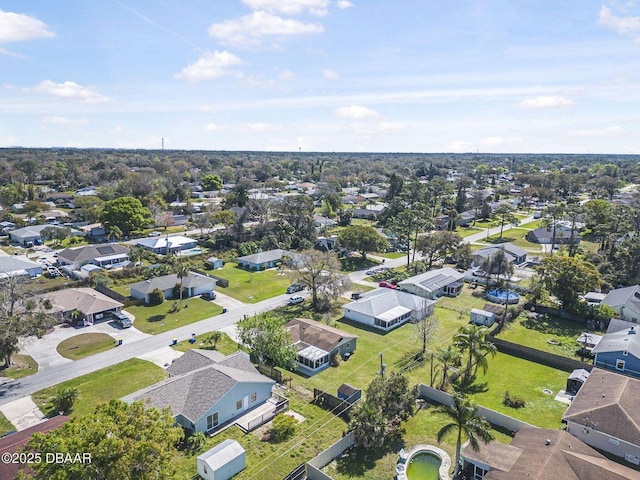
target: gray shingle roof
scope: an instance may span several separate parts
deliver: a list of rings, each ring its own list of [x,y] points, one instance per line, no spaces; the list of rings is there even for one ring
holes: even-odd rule
[[[526,255],[527,251],[509,242],[498,245],[486,247],[478,250],[474,252],[474,256],[479,255],[484,258],[488,258],[494,255],[500,250],[504,250],[508,254],[515,259],[516,257],[520,257]]]
[[[170,407],[174,415],[181,415],[193,422],[197,421],[229,391],[238,383],[261,383],[274,384],[274,381],[258,372],[242,352],[236,352],[220,361],[185,373],[180,374],[134,393],[123,398],[128,401],[148,401],[150,405],[160,408]]]
[[[611,290],[604,298],[601,302],[614,308],[627,305],[635,311],[640,311],[640,286],[638,285],[628,287]]]
[[[605,334],[593,350],[594,354],[610,352],[621,352],[625,351],[634,356],[640,359],[640,329],[638,325],[632,325],[632,326],[626,329],[610,333]]]
[[[81,247],[69,248],[65,249],[58,253],[58,258],[72,262],[87,262],[96,258],[114,255],[125,254],[129,254],[129,248],[116,244],[106,244],[104,245],[90,245]]]
[[[280,249],[268,250],[270,251],[260,252],[255,254],[238,257],[238,261],[256,264],[261,264],[280,260],[283,255],[287,255],[291,256],[291,252],[284,250]]]
[[[219,352],[213,350],[195,349],[190,349],[183,355],[174,361],[166,370],[170,376],[176,376],[219,362],[225,358],[225,356]]]
[[[399,306],[407,308],[411,310],[417,311],[423,308],[426,302],[427,305],[435,303],[433,301],[414,295],[408,293],[386,288],[380,288],[363,294],[361,299],[344,305],[343,308],[373,317],[377,317],[382,314],[394,308]]]
[[[139,291],[146,294],[151,292],[156,288],[163,290],[171,288],[180,283],[180,279],[177,277],[177,273],[153,278],[144,281],[135,283],[130,285],[130,289]],[[188,276],[182,279],[183,288],[189,288],[212,283],[216,284],[216,280],[213,278],[198,274],[193,272],[189,272]]]
[[[0,273],[11,273],[23,270],[31,269],[39,267],[42,268],[42,265],[36,262],[31,261],[25,256],[9,256],[5,257],[0,257]]]
[[[408,285],[413,285],[431,292],[433,292],[453,283],[464,279],[465,274],[451,268],[443,268],[426,272],[416,276],[411,277],[398,283],[400,287]]]

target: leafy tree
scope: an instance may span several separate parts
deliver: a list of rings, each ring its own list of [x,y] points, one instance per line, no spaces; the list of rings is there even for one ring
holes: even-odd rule
[[[23,193],[19,190],[17,186],[13,184],[8,184],[0,187],[0,204],[8,206],[18,203],[24,198]]]
[[[434,262],[444,259],[455,251],[462,242],[462,238],[458,235],[449,231],[436,231],[425,234],[419,237],[416,245],[416,249],[425,256],[428,263],[427,269],[431,269]]]
[[[541,223],[543,227],[546,227],[552,234],[552,240],[550,253],[551,257],[554,253],[557,237],[558,222],[564,217],[566,206],[559,202],[558,204],[552,205],[544,209]]]
[[[216,191],[222,189],[222,181],[221,177],[215,174],[211,173],[212,174],[207,174],[202,177],[200,183],[204,191]]]
[[[456,454],[454,475],[459,473],[460,469],[460,456],[463,434],[469,441],[469,443],[474,450],[479,450],[479,440],[486,443],[493,440],[490,424],[477,412],[477,406],[471,401],[469,397],[459,394],[454,394],[452,406],[445,405],[437,407],[437,411],[446,414],[452,421],[446,424],[438,431],[437,438],[440,443],[449,433],[456,433]]]
[[[297,423],[296,419],[292,416],[281,413],[273,418],[271,430],[270,431],[273,441],[280,442],[287,440],[295,434]]]
[[[341,246],[350,250],[357,250],[362,256],[365,260],[367,252],[384,252],[388,247],[388,241],[383,237],[371,226],[359,225],[354,225],[347,227],[340,231],[338,238]]]
[[[337,220],[338,226],[340,226],[345,227],[350,225],[352,220],[353,215],[353,211],[350,209],[346,209],[338,213],[338,222]]]
[[[296,261],[292,266],[292,270],[291,275],[293,283],[300,283],[311,291],[312,304],[312,308],[317,311],[326,309],[328,303],[331,299],[335,298],[348,289],[350,284],[347,276],[340,274],[340,264],[336,254],[332,251],[324,252],[313,249],[301,251],[296,257]]]
[[[291,196],[286,196],[283,201],[278,204],[277,213],[281,219],[287,222],[293,229],[291,244],[292,248],[298,248],[302,246],[307,242],[313,243],[316,237],[315,224],[313,219],[314,205],[312,198],[307,195],[295,195]]]
[[[563,309],[572,310],[579,301],[579,296],[589,291],[598,288],[601,282],[601,278],[600,274],[594,265],[590,263],[575,257],[554,256],[543,259],[540,265],[536,267],[536,273],[540,278],[549,292],[557,297],[561,304]]]
[[[113,400],[108,403],[99,405],[93,415],[74,418],[59,428],[45,434],[36,432],[26,445],[25,450],[38,452],[43,455],[60,453],[74,455],[80,452],[91,455],[91,463],[55,462],[40,462],[29,465],[34,472],[32,478],[39,480],[91,480],[95,479],[108,480],[162,480],[173,477],[176,472],[174,457],[176,445],[182,440],[184,435],[181,427],[175,425],[175,421],[168,409],[146,408],[142,402],[136,402],[130,405],[120,400]]]
[[[0,280],[0,355],[7,367],[12,365],[12,357],[18,350],[19,339],[34,335],[40,338],[45,334],[48,329],[58,322],[51,310],[51,302],[42,299],[34,298],[25,290],[22,277],[12,276]]]
[[[158,288],[156,288],[152,290],[152,291],[149,295],[149,304],[152,305],[159,305],[164,302],[164,295],[163,291]]]
[[[268,314],[262,314],[246,318],[237,323],[238,333],[241,343],[252,351],[258,359],[258,364],[261,365],[267,358],[274,362],[275,364],[284,368],[292,368],[296,359],[297,351],[293,344],[293,340],[290,333],[283,326],[282,321]]]
[[[79,389],[75,387],[70,387],[66,388],[61,388],[56,391],[52,399],[54,406],[55,410],[61,414],[69,412],[72,408],[75,402],[78,400],[80,393]]]
[[[188,450],[192,453],[199,451],[204,445],[206,441],[206,435],[202,432],[194,432],[186,438],[186,443]]]
[[[475,375],[479,366],[486,372],[488,365],[486,356],[490,355],[494,356],[497,350],[494,344],[486,339],[487,327],[474,325],[460,327],[453,339],[453,345],[459,350],[462,355],[467,357],[465,372],[464,373],[466,377],[471,377]]]
[[[74,199],[74,204],[81,217],[86,221],[90,223],[98,222],[103,208],[104,202],[102,199],[96,196],[79,196]]]
[[[134,230],[141,228],[151,223],[152,219],[151,213],[137,198],[129,197],[120,197],[105,203],[100,218],[101,222],[107,226],[117,226],[127,237],[133,229]]]
[[[354,430],[357,445],[364,448],[374,448],[394,441],[402,432],[402,422],[407,420],[414,414],[415,400],[415,394],[409,383],[408,379],[401,374],[394,372],[388,377],[377,377],[372,381],[367,389],[364,401],[359,402],[353,413],[349,426]]]
[[[499,222],[501,227],[500,234],[500,239],[502,239],[504,226],[507,224],[511,224],[515,226],[519,225],[519,220],[514,213],[514,209],[510,206],[506,204],[501,204],[495,209],[493,213]]]
[[[385,196],[385,200],[389,201],[399,195],[402,190],[404,181],[400,175],[397,175],[394,171],[391,175],[389,179],[389,187]]]

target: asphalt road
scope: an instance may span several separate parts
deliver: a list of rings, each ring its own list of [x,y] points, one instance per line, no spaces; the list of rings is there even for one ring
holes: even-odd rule
[[[194,332],[197,336],[233,325],[246,316],[250,316],[277,308],[286,305],[290,296],[285,294],[253,304],[246,304],[239,308],[230,310],[225,313],[182,327],[129,343],[125,343],[117,348],[50,369],[45,372],[32,375],[15,380],[8,381],[0,386],[0,405],[29,395],[40,390],[153,351],[171,344],[173,338],[183,340],[191,337]],[[463,240],[467,243],[473,243],[500,232],[500,227],[469,236]],[[406,264],[406,256],[395,259],[386,259],[384,265],[392,268]],[[356,283],[361,281],[367,276],[364,270],[349,274],[352,282]],[[532,221],[534,217],[528,217],[521,222],[526,223]]]

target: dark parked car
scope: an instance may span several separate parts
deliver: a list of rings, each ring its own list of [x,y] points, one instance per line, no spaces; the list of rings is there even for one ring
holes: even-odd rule
[[[130,318],[123,313],[121,312],[113,312],[112,315],[113,317],[115,322],[122,328],[128,328],[132,326],[132,322]]]
[[[353,292],[351,295],[351,299],[354,300],[356,300],[362,298],[362,294],[359,292]]]
[[[286,293],[289,294],[295,293],[300,291],[304,290],[304,286],[300,284],[292,284],[287,288]]]
[[[201,295],[201,298],[205,300],[215,300],[216,298],[216,292],[212,291],[210,292],[206,292]]]

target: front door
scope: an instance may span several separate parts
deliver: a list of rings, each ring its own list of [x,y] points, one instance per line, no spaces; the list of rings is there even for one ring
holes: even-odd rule
[[[249,396],[245,396],[243,400],[243,410],[247,410],[249,406]]]

